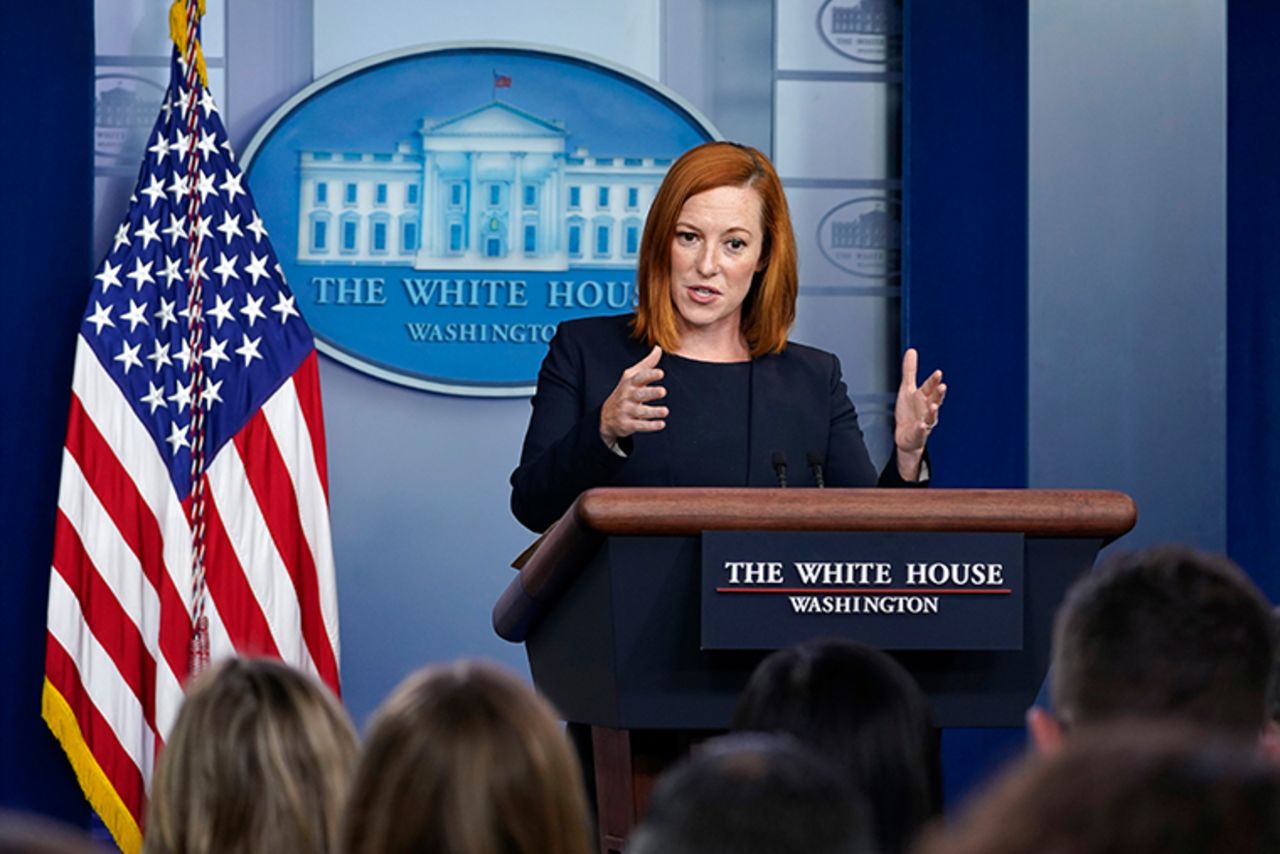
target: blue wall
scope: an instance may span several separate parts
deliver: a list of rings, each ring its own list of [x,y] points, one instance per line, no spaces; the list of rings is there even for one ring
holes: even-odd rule
[[[1139,525],[1121,543],[1126,548],[1173,540],[1219,551],[1226,547],[1226,77],[1225,3],[1221,0],[1045,0],[1029,4],[1029,419],[1031,487],[1112,487],[1132,494],[1139,507]]]

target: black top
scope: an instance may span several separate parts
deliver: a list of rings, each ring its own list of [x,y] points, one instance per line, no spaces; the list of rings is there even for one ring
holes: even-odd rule
[[[749,445],[747,433],[735,427],[748,422],[752,363],[707,363],[664,353],[659,365],[665,373],[661,385],[667,389],[667,397],[654,403],[668,406],[669,412],[665,429],[645,437],[646,452],[662,456],[668,471],[663,485],[747,486]]]
[[[665,353],[660,361],[670,414],[664,431],[637,434],[622,443],[626,459],[607,448],[599,434],[600,408],[625,370],[645,357],[651,347],[630,337],[630,315],[566,321],[560,325],[541,368],[520,464],[511,476],[513,513],[527,527],[541,532],[560,516],[581,492],[597,486],[777,486],[773,457],[782,453],[788,464],[788,485],[800,487],[817,485],[806,461],[811,452],[821,457],[828,487],[904,486],[893,457],[877,479],[834,354],[790,342],[782,353],[762,356],[745,363],[704,363]]]

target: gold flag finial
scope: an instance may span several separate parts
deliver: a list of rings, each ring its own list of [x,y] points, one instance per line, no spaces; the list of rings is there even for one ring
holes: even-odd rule
[[[194,41],[194,63],[203,86],[208,87],[207,71],[201,45],[194,37],[194,22],[188,21],[187,0],[175,0],[170,7],[169,16],[170,34],[181,55],[190,63],[193,59],[188,50],[188,40],[189,34]],[[196,0],[196,22],[204,16],[206,7],[205,0]]]

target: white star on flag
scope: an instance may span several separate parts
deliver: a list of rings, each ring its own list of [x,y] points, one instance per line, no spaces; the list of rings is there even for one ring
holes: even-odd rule
[[[206,377],[203,395],[203,401],[206,409],[211,409],[215,402],[221,402],[220,389],[223,383],[223,380],[214,381],[211,377]]]
[[[167,137],[163,136],[159,136],[154,144],[146,150],[155,153],[155,158],[157,165],[161,164],[168,156],[171,150]]]
[[[283,325],[290,316],[300,316],[294,305],[295,298],[291,295],[286,297],[283,291],[279,294],[277,304],[273,306],[269,309],[280,314],[280,321]]]
[[[202,131],[196,147],[208,157],[217,153],[217,146],[213,134],[206,131]]]
[[[229,361],[230,357],[225,354],[228,339],[219,339],[209,336],[210,344],[203,354],[205,358],[209,360],[209,367],[211,371],[216,370],[220,361]]]
[[[180,383],[175,387],[174,393],[167,398],[172,401],[179,412],[189,408],[192,400],[190,388],[186,384]]]
[[[167,287],[172,287],[174,283],[182,278],[181,265],[181,259],[176,256],[165,256],[165,269],[160,274],[165,278]]]
[[[265,268],[268,259],[266,256],[260,257],[251,252],[250,255],[251,260],[244,270],[252,277],[251,285],[257,286],[259,278],[269,278],[270,275]]]
[[[103,270],[94,277],[102,284],[102,289],[105,294],[108,288],[113,286],[122,288],[122,283],[118,277],[122,265],[112,265],[109,260],[104,260],[103,266]]]
[[[114,322],[111,320],[110,315],[114,307],[113,304],[104,305],[99,302],[96,306],[95,310],[92,315],[86,318],[86,322],[94,324],[96,333],[101,334],[103,326],[115,326]]]
[[[244,195],[244,191],[241,186],[242,174],[233,174],[228,170],[224,172],[224,182],[218,187],[226,194],[227,204],[230,205],[234,203],[237,194]]]
[[[239,279],[239,275],[236,268],[237,255],[230,258],[225,254],[220,253],[220,263],[214,268],[214,272],[222,277],[221,285],[225,287],[229,278]]]
[[[141,398],[141,402],[148,404],[150,408],[148,414],[154,414],[157,408],[167,408],[167,404],[164,402],[163,387],[148,381],[149,393]]]
[[[183,338],[180,345],[180,351],[175,356],[182,364],[183,373],[189,373],[194,356],[189,339]]]
[[[243,337],[241,346],[237,348],[234,352],[240,355],[244,358],[244,365],[247,366],[251,363],[253,359],[261,359],[262,357],[258,351],[258,347],[261,340],[261,336],[251,339],[246,333]]]
[[[256,210],[253,214],[252,220],[246,228],[255,235],[255,242],[259,242],[268,236],[264,225]]]
[[[159,308],[153,315],[157,320],[160,325],[159,327],[162,331],[170,324],[176,323],[176,319],[174,315],[175,302],[172,300],[167,300],[163,295],[159,299]]]
[[[130,310],[121,316],[122,321],[128,320],[130,327],[130,332],[135,331],[138,325],[150,325],[145,314],[147,306],[147,302],[136,303],[131,299],[129,299]]]
[[[153,352],[146,357],[148,360],[153,361],[154,371],[158,373],[163,366],[172,366],[172,361],[170,356],[169,345],[162,343],[158,338],[154,340],[154,347]]]
[[[235,237],[240,237],[244,235],[239,225],[239,215],[232,216],[229,212],[226,212],[222,223],[216,229],[224,234],[224,241],[230,241]]]
[[[184,427],[180,428],[175,421],[171,426],[171,431],[169,436],[166,440],[171,446],[173,452],[176,453],[179,448],[190,447],[186,434],[188,428]]]
[[[230,297],[225,300],[219,295],[215,295],[215,306],[208,311],[208,316],[217,319],[217,328],[221,329],[223,323],[232,319],[232,305],[233,301]]]
[[[151,175],[149,186],[143,189],[141,192],[149,198],[149,209],[155,206],[158,201],[164,198],[165,192],[164,193],[163,183],[158,176]]]
[[[214,176],[204,172],[200,172],[199,175],[196,189],[200,196],[201,205],[207,200],[208,196],[216,192],[214,185]]]
[[[174,206],[180,206],[185,199],[188,193],[188,180],[185,176],[175,172],[167,189],[169,193],[174,196]]]
[[[143,241],[142,246],[143,250],[153,241],[157,242],[161,239],[156,231],[159,224],[159,220],[154,221],[144,216],[142,226],[135,237]]]
[[[239,311],[246,316],[247,324],[251,329],[257,320],[266,318],[261,308],[264,298],[261,296],[255,298],[246,294],[245,306]]]
[[[144,284],[150,284],[156,282],[150,271],[153,263],[152,261],[143,262],[140,256],[135,259],[135,269],[126,275],[126,277],[134,280],[135,286],[137,291],[141,291]]]
[[[142,363],[138,356],[142,344],[137,344],[130,346],[125,340],[122,344],[122,350],[114,359],[122,363],[123,367],[123,372],[127,375],[130,369],[134,366],[142,367]]]
[[[165,236],[170,237],[171,245],[175,245],[179,239],[186,240],[185,225],[185,217],[180,217],[171,213],[170,216],[170,224],[162,232]]]

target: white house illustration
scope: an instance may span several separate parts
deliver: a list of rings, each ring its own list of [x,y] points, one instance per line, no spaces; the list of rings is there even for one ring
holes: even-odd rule
[[[347,152],[310,150],[300,152],[300,179],[298,262],[414,265],[417,269],[567,270],[572,267],[632,267],[637,259],[642,228],[652,199],[672,160],[652,157],[591,157],[584,148],[566,152],[568,132],[562,122],[546,120],[503,102],[494,101],[445,120],[423,119],[415,139],[400,142],[392,153]]]

